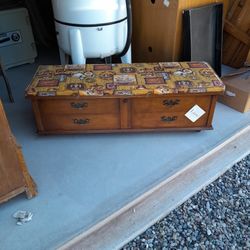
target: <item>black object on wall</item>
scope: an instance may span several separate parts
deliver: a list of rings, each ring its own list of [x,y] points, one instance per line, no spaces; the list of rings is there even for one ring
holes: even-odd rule
[[[48,47],[54,47],[56,44],[56,36],[53,17],[53,12],[52,7],[51,0],[23,0],[29,12],[33,29],[34,34],[37,44],[42,45]]]
[[[0,10],[4,10],[14,8],[23,7],[23,1],[21,0],[0,0]]]
[[[222,51],[223,13],[223,3],[217,4],[212,4],[197,8],[190,9],[184,10],[183,15],[183,49],[182,60],[191,61],[205,61],[209,63],[214,69],[219,76],[221,76]]]

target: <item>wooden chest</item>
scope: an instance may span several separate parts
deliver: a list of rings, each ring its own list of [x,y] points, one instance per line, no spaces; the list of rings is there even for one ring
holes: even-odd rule
[[[26,92],[26,97],[31,99],[37,125],[38,133],[42,134],[59,133],[87,133],[124,132],[163,130],[199,130],[212,128],[212,120],[217,98],[224,90],[224,85],[209,65],[204,62],[164,62],[162,63],[154,63],[98,65],[58,65],[40,66]]]

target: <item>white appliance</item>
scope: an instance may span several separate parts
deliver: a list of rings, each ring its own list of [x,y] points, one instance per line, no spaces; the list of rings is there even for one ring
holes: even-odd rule
[[[71,55],[73,65],[74,64],[86,64],[86,58],[105,58],[116,54],[120,54],[123,63],[131,63],[131,47],[130,43],[131,39],[131,7],[130,0],[52,0],[53,11],[54,11],[55,24],[60,55],[61,63],[64,64],[68,63],[68,55]]]
[[[23,8],[19,8],[15,9],[4,10],[0,11],[0,57],[3,64],[5,68],[9,68],[15,66],[27,63],[33,63],[36,56],[37,56],[37,52],[32,31],[29,17],[27,9]]]

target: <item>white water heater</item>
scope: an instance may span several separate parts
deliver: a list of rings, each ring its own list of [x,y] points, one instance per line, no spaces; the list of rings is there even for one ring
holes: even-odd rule
[[[59,48],[61,63],[64,64],[68,63],[68,56],[71,56],[73,64],[86,64],[86,58],[105,58],[116,54],[120,55],[123,63],[131,63],[131,7],[130,0],[52,0],[57,38]]]

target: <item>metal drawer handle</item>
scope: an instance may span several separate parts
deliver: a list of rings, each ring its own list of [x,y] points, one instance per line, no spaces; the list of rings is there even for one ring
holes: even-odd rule
[[[179,99],[171,100],[173,99],[167,100],[169,99],[163,101],[163,105],[167,106],[168,107],[172,107],[179,104],[180,102],[180,100]]]
[[[88,107],[88,103],[84,102],[80,102],[76,103],[75,102],[71,102],[70,104],[72,108],[76,109],[80,109],[87,108]]]
[[[162,122],[173,122],[177,120],[177,116],[174,116],[170,117],[172,116],[165,117],[167,116],[162,116],[161,119]]]
[[[73,119],[73,123],[76,124],[81,125],[85,125],[89,123],[91,121],[88,119]]]

